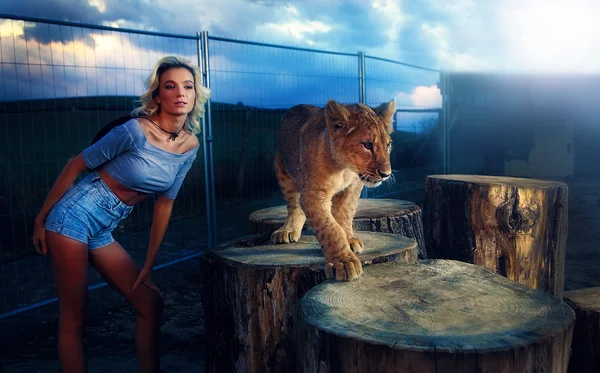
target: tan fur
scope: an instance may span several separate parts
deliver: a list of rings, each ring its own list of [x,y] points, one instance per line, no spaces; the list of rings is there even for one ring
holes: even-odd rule
[[[374,109],[362,104],[343,105],[331,100],[322,109],[308,105],[295,106],[285,113],[277,139],[274,167],[281,190],[287,202],[288,217],[284,226],[273,233],[271,238],[274,243],[296,242],[301,237],[301,230],[307,218],[322,248],[327,264],[326,277],[341,280],[354,280],[362,274],[361,263],[355,254],[363,251],[363,242],[353,235],[352,222],[363,185],[376,186],[390,176],[392,172],[389,159],[391,125],[396,106],[393,100]],[[373,149],[368,149],[370,142]]]

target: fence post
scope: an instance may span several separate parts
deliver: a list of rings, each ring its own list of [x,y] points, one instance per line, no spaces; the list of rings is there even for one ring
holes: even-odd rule
[[[363,51],[359,51],[358,54],[358,65],[359,71],[358,69],[359,77],[359,102],[364,104],[366,103],[366,99],[365,76],[365,54]]]
[[[449,108],[450,104],[448,94],[449,91],[448,86],[447,74],[444,71],[440,72],[442,103],[442,111],[441,115],[443,132],[442,151],[443,159],[442,163],[443,170],[443,174],[449,174]]]
[[[365,64],[365,55],[364,51],[358,51],[358,63],[359,85],[359,102],[365,104],[366,104],[366,99]],[[368,198],[368,187],[363,187],[360,198]]]
[[[216,206],[216,201],[214,189],[214,173],[213,150],[212,125],[211,114],[211,100],[209,99],[206,104],[206,110],[202,122],[202,132],[204,159],[205,187],[206,208],[208,231],[208,249],[213,248],[217,243]],[[207,30],[197,34],[198,42],[198,55],[199,65],[202,73],[203,85],[210,89],[210,68],[209,59],[208,36]]]

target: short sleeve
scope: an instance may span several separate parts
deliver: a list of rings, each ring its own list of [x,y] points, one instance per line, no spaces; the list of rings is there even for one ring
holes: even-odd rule
[[[191,167],[193,162],[196,158],[197,148],[196,151],[193,156],[192,156],[187,160],[185,162],[180,169],[177,174],[173,183],[170,188],[166,190],[163,194],[166,198],[175,199],[178,193],[179,189],[180,189],[187,174]]]
[[[82,156],[84,161],[88,168],[93,169],[112,159],[120,154],[130,150],[134,145],[133,139],[126,127],[127,124],[122,124],[115,127],[108,133],[94,144],[82,151]]]

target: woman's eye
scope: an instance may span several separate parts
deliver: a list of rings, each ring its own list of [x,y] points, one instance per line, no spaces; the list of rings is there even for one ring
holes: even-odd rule
[[[189,90],[192,89],[194,89],[194,87],[192,86],[186,86],[185,88]]]
[[[165,85],[165,88],[168,89],[172,89],[175,87],[172,85]]]
[[[373,147],[373,143],[371,142],[364,142],[363,145],[366,149],[371,150]]]

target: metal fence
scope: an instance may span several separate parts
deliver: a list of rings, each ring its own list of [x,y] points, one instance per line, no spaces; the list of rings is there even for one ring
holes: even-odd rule
[[[112,119],[130,112],[137,98],[144,90],[144,80],[157,60],[165,55],[178,55],[200,64],[206,83],[213,91],[203,125],[201,148],[175,205],[171,222],[157,261],[160,266],[199,255],[211,245],[246,234],[248,214],[254,210],[283,203],[272,168],[274,140],[281,116],[287,108],[302,103],[321,106],[331,98],[343,103],[365,102],[373,107],[394,98],[397,104],[393,159],[395,182],[368,192],[368,196],[397,196],[421,188],[426,174],[441,171],[443,151],[429,141],[429,134],[443,127],[441,112],[440,72],[369,56],[251,42],[210,36],[205,32],[194,35],[178,35],[21,17],[0,15],[0,149],[0,318],[53,300],[54,295],[48,259],[37,255],[31,243],[33,220],[58,174],[67,161],[86,147],[96,132]],[[148,197],[117,230],[115,236],[131,253],[135,260],[143,261],[154,200]],[[90,286],[101,286],[102,282],[91,270]]]

